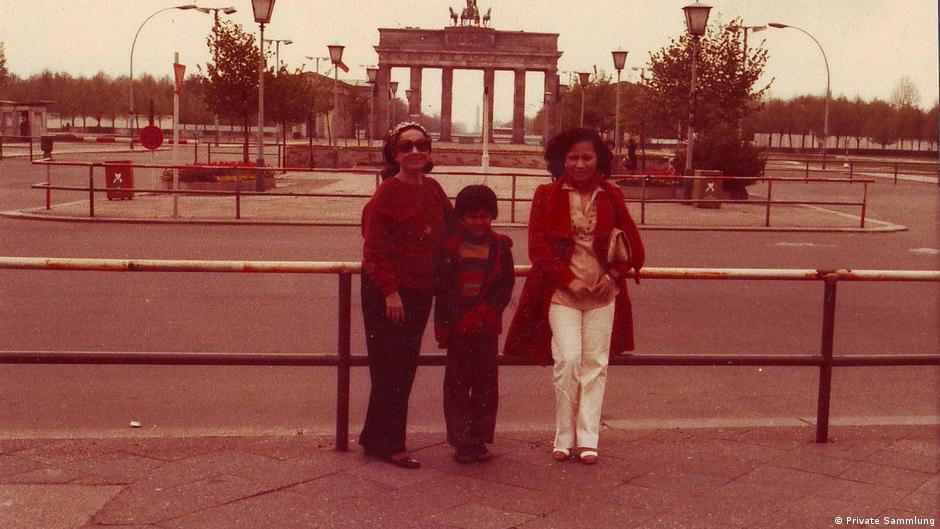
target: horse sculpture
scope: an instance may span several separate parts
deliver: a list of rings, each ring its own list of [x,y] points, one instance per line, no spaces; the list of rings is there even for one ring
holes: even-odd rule
[[[458,14],[454,11],[452,7],[449,7],[450,15],[450,17],[454,26],[456,26],[458,22]]]
[[[492,7],[488,8],[486,13],[482,18],[482,23],[484,27],[488,26],[491,19],[491,8]]]

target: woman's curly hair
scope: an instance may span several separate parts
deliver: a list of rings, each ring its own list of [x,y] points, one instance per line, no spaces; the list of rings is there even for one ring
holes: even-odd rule
[[[610,177],[612,170],[613,153],[603,140],[598,132],[594,129],[581,127],[573,127],[565,130],[550,139],[546,145],[544,153],[548,171],[552,174],[553,179],[559,178],[565,171],[565,159],[568,152],[575,144],[586,141],[591,142],[597,157],[597,171],[606,179]]]

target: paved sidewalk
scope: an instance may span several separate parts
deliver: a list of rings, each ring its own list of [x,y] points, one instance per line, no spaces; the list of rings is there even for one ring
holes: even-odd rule
[[[498,432],[494,460],[486,464],[455,464],[440,432],[409,435],[409,443],[424,467],[412,472],[364,457],[353,441],[350,453],[334,452],[329,436],[149,438],[145,431],[131,431],[139,437],[65,440],[23,439],[0,440],[0,527],[7,529],[41,529],[105,527],[178,529],[353,528],[501,529],[506,528],[827,528],[861,524],[863,519],[878,519],[881,525],[934,526],[940,510],[940,426],[835,426],[830,431],[831,443],[813,444],[813,426],[716,429],[608,430],[602,433],[600,462],[592,468],[575,462],[555,463],[549,457],[551,435],[547,432]]]
[[[139,192],[133,200],[107,200],[104,192],[96,194],[92,219],[88,199],[56,204],[51,209],[37,208],[0,213],[7,217],[50,220],[120,222],[328,225],[359,225],[361,208],[377,186],[374,174],[288,172],[277,176],[277,187],[263,196],[241,196],[240,201],[240,219],[236,219],[236,199],[232,196],[178,195],[178,218],[173,218],[173,197]],[[771,210],[770,228],[765,227],[766,208],[761,195],[766,186],[756,185],[751,189],[752,197],[748,203],[726,203],[715,209],[671,203],[647,203],[643,212],[639,203],[629,203],[632,214],[643,229],[823,231],[869,232],[905,230],[904,226],[868,217],[864,228],[860,227],[859,207],[774,205]],[[499,225],[522,225],[528,217],[531,197],[537,185],[547,182],[544,171],[517,169],[521,176],[516,179],[514,196],[512,177],[492,174],[485,179],[501,199]],[[435,176],[452,197],[465,185],[484,181],[483,174],[455,175],[447,172],[478,172],[480,167],[450,167],[436,169]],[[136,188],[152,189],[161,185],[157,171],[139,169],[135,175]],[[274,196],[278,193],[315,193],[336,196],[314,197]],[[508,200],[512,195],[521,200],[513,208]],[[253,182],[245,182],[245,189],[252,189]],[[61,195],[62,191],[52,191],[54,203],[56,194]]]

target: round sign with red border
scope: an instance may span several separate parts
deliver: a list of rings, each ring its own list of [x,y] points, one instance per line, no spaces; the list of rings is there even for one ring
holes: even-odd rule
[[[158,127],[153,125],[148,125],[141,130],[140,135],[140,142],[143,147],[150,150],[155,150],[161,146],[164,138],[162,130]]]

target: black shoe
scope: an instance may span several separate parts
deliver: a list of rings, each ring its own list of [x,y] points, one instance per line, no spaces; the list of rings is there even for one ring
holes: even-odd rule
[[[480,445],[480,446],[474,455],[474,460],[478,463],[485,463],[491,461],[493,458],[493,454],[489,451],[485,445]]]
[[[469,464],[473,463],[477,461],[477,454],[467,449],[460,448],[455,451],[453,458],[456,462],[462,464]]]
[[[409,454],[402,457],[397,458],[390,456],[386,458],[382,460],[398,467],[406,469],[419,469],[421,466],[420,462],[415,459]]]

